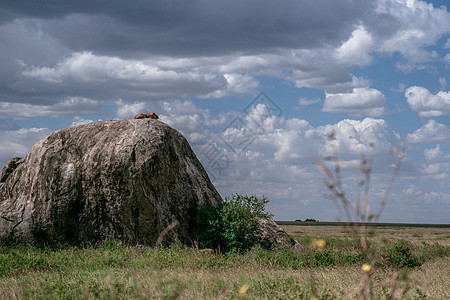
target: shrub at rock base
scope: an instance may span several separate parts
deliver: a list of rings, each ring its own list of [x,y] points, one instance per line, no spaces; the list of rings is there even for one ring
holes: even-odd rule
[[[268,201],[264,196],[260,198],[253,196],[240,195],[236,194],[229,198],[225,198],[224,202],[217,207],[206,207],[200,210],[197,219],[197,237],[198,241],[202,247],[215,248],[225,252],[242,252],[250,248],[258,243],[258,237],[257,232],[260,226],[259,220],[262,218],[270,220],[273,216],[264,209]]]

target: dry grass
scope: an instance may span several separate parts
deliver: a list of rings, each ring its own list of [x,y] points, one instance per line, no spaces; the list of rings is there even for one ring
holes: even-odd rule
[[[250,287],[246,299],[310,299],[313,295],[320,299],[334,299],[338,297],[345,299],[353,299],[357,291],[361,272],[359,266],[293,270],[279,270],[255,268],[251,266],[237,266],[223,270],[199,270],[193,271],[178,269],[158,271],[154,270],[121,270],[109,269],[87,274],[74,274],[70,272],[64,275],[56,273],[29,274],[0,281],[0,296],[4,299],[88,299],[92,298],[105,299],[131,299],[228,299],[237,297],[239,288],[245,284]],[[404,288],[407,284],[411,287],[405,296],[412,297],[418,295],[416,289],[427,295],[431,299],[447,299],[450,294],[449,258],[438,260],[412,272],[408,277],[408,283],[402,282],[400,287]],[[382,272],[375,280],[377,286],[375,290],[382,294],[382,287],[390,287],[394,271]],[[50,286],[47,282],[54,282]],[[68,291],[63,292],[62,287]]]
[[[177,247],[170,249],[135,249],[114,245],[110,248],[102,249],[76,249],[38,254],[43,256],[32,260],[34,265],[24,270],[19,268],[5,276],[0,276],[0,299],[243,299],[238,292],[244,286],[249,286],[244,299],[337,299],[354,299],[359,287],[362,272],[360,263],[344,265],[317,267],[296,266],[280,260],[297,257],[281,251],[278,256],[267,257],[269,253],[256,249],[244,255],[201,255],[193,248]],[[448,255],[427,260],[422,266],[412,269],[408,275],[398,280],[397,299],[420,299],[424,294],[430,299],[450,299],[450,259]],[[310,237],[322,238],[329,242],[326,247],[343,247],[341,251],[347,253],[346,232],[339,226],[282,226],[290,233],[301,240]],[[448,235],[448,229],[424,228],[406,228],[401,230],[385,228],[378,231],[379,236],[387,236],[390,241],[397,239],[414,239],[414,243],[426,243],[443,242],[434,238]],[[374,299],[389,299],[389,291],[398,270],[384,266],[373,269]],[[24,260],[16,258],[19,264]],[[428,236],[429,240],[422,240]]]
[[[450,246],[450,226],[445,228],[437,227],[428,227],[388,226],[377,226],[375,227],[367,227],[366,229],[371,240],[379,242],[383,239],[392,240],[407,240],[407,241],[415,244],[428,243],[437,243],[443,246]],[[347,237],[351,236],[351,228],[342,226],[326,226],[304,225],[282,225],[282,227],[288,234],[297,239],[301,239],[305,236],[312,236],[317,238],[334,237]],[[374,235],[370,235],[372,231]]]
[[[403,290],[410,289],[410,292],[419,291],[430,299],[450,299],[450,257],[447,256],[438,258],[434,260],[426,262],[421,266],[412,270],[401,284],[400,289],[396,292],[395,299],[403,299],[407,296],[398,294]],[[371,243],[392,242],[403,240],[407,241],[413,245],[430,245],[437,244],[446,247],[450,247],[450,226],[444,227],[425,227],[391,226],[366,227]],[[346,238],[351,239],[352,232],[350,227],[340,226],[290,225],[282,225],[283,229],[294,238],[305,241],[309,238],[320,238],[326,241],[338,238],[344,239]],[[392,284],[393,279],[395,275],[395,271],[391,270],[378,270],[377,279],[377,285],[386,287]],[[355,276],[359,278],[358,274],[346,271],[340,275],[345,274],[344,278]]]

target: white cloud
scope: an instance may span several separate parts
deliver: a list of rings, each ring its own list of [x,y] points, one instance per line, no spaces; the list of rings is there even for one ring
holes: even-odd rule
[[[447,213],[447,217],[450,212],[448,208],[450,204],[450,193],[438,192],[429,192],[424,195],[424,197],[427,203],[428,203],[432,202],[430,201],[437,202],[440,204],[442,204],[437,207]]]
[[[18,120],[45,117],[58,117],[72,115],[93,115],[99,113],[102,106],[101,102],[90,99],[77,97],[74,97],[63,100],[52,105],[37,105],[24,103],[4,102],[0,102],[0,119],[12,118]]]
[[[427,164],[424,164],[423,167],[423,173],[427,175],[438,175],[438,177],[436,178],[442,179],[447,177],[448,176],[444,171],[443,164],[439,163],[431,163]]]
[[[75,126],[87,124],[94,122],[95,122],[94,120],[86,119],[82,118],[78,116],[76,116],[72,122],[70,126]],[[98,120],[96,121],[103,121],[100,119]]]
[[[408,134],[408,140],[412,143],[450,143],[450,129],[444,124],[439,123],[434,120],[429,120],[426,124],[412,133]]]
[[[332,125],[313,127],[308,121],[295,118],[287,118],[268,112],[266,106],[260,103],[251,107],[246,115],[233,119],[238,115],[231,113],[223,117],[226,122],[220,121],[227,128],[219,127],[220,133],[215,129],[216,125],[208,121],[209,111],[201,111],[191,103],[187,101],[176,101],[163,104],[165,108],[160,116],[160,120],[180,131],[188,140],[218,187],[225,186],[227,182],[233,181],[232,187],[236,193],[239,189],[239,184],[234,181],[245,182],[244,188],[249,192],[255,193],[262,188],[264,184],[273,184],[274,181],[279,182],[280,186],[274,187],[273,194],[282,195],[285,188],[299,185],[299,190],[305,189],[303,183],[321,177],[313,166],[311,156],[316,154],[319,158],[329,155],[331,150],[327,137],[330,132],[335,130],[338,141],[338,151],[344,158],[359,158],[362,152],[368,154],[372,153],[371,142],[375,145],[373,149],[377,160],[377,170],[390,167],[392,160],[390,153],[394,144],[400,143],[400,138],[387,124],[384,120],[367,118],[361,121],[355,120],[345,120]],[[222,157],[223,169],[218,168],[211,159],[213,149],[217,150],[216,154]],[[321,187],[320,179],[317,184],[316,189]]]
[[[318,132],[322,135],[324,140],[331,132],[335,131],[338,150],[344,154],[359,155],[362,153],[368,154],[372,152],[371,144],[374,144],[374,153],[381,155],[388,155],[392,150],[393,146],[398,144],[401,140],[399,135],[389,127],[385,120],[381,119],[366,118],[361,121],[346,119],[341,121],[334,125],[328,125],[317,128]],[[327,148],[324,149],[324,154],[331,153],[332,151],[327,141]]]
[[[343,112],[358,116],[369,116],[374,117],[382,115],[384,112],[384,107],[386,103],[386,98],[381,92],[375,89],[365,88],[354,88],[351,93],[339,93],[333,94],[327,92],[322,110],[326,112],[341,113]]]
[[[121,59],[123,58],[96,55],[91,52],[76,52],[52,66],[39,67],[24,65],[19,76],[11,85],[16,91],[31,91],[45,93],[50,91],[55,92],[76,94],[80,92],[89,93],[106,100],[128,99],[159,100],[182,97],[189,93],[205,96],[217,92],[219,96],[239,94],[251,90],[257,85],[257,81],[247,75],[227,74],[220,74],[216,72],[207,72],[198,69],[165,69],[157,66],[153,60]]]
[[[418,187],[414,185],[410,185],[410,186],[404,189],[403,189],[402,193],[405,195],[410,196],[419,196],[423,195],[423,194],[422,190]]]
[[[427,178],[439,181],[445,180],[448,176],[448,172],[450,171],[450,164],[445,158],[445,156],[439,144],[436,147],[431,149],[427,148],[424,151],[424,155],[426,162],[422,166],[422,174]]]
[[[123,119],[127,118],[131,118],[133,117],[139,113],[146,113],[145,108],[146,104],[143,102],[125,103],[121,100],[117,100],[119,101],[116,101],[117,108],[117,112],[116,113],[117,117]]]
[[[363,25],[361,25],[351,33],[351,37],[338,48],[335,53],[335,57],[338,62],[339,63],[353,67],[359,67],[369,65],[371,64],[373,57],[369,54],[373,49],[374,41],[371,35]]]
[[[99,56],[89,52],[78,52],[63,60],[53,67],[28,67],[22,72],[22,76],[36,79],[53,83],[59,83],[70,78],[85,83],[98,83],[103,82],[107,79],[114,79],[126,81],[173,80],[182,79],[195,80],[201,76],[198,74],[185,72],[180,74],[170,70],[163,70],[150,64],[146,64],[141,61],[121,59],[117,57]]]
[[[368,118],[361,121],[355,120],[344,120],[333,125],[322,126],[315,128],[310,125],[308,121],[295,118],[286,119],[285,117],[271,114],[263,104],[257,104],[251,108],[246,115],[233,120],[235,115],[231,114],[227,116],[227,123],[231,125],[217,133],[207,124],[206,114],[197,112],[178,112],[167,110],[160,119],[184,134],[193,145],[200,159],[208,166],[208,157],[201,154],[212,140],[221,153],[225,153],[231,162],[223,179],[238,178],[251,182],[263,180],[269,182],[275,178],[284,178],[289,181],[295,181],[304,176],[311,179],[315,171],[311,166],[311,155],[322,157],[329,155],[331,151],[327,137],[332,130],[336,132],[339,152],[346,157],[355,156],[360,157],[361,153],[372,153],[371,142],[375,145],[373,149],[376,156],[381,160],[376,168],[388,168],[392,162],[391,152],[394,145],[400,143],[400,137],[387,124],[384,120]],[[212,177],[220,177],[217,173]],[[210,172],[214,173],[212,166]]]
[[[242,74],[231,73],[227,73],[222,76],[226,79],[226,86],[222,89],[217,90],[202,97],[206,98],[210,97],[215,98],[219,98],[231,96],[247,95],[252,93],[259,85],[259,81],[251,76],[246,75]]]
[[[325,48],[312,51],[313,50],[299,50],[291,51],[291,55],[290,59],[292,60],[291,66],[287,68],[289,71],[290,76],[286,76],[288,80],[294,82],[295,86],[299,88],[306,87],[308,88],[323,89],[329,92],[339,92],[346,91],[353,88],[367,87],[369,85],[369,81],[361,77],[357,77],[349,72],[349,67],[341,64],[336,60],[333,54],[335,50],[333,49]]]
[[[424,1],[406,0],[391,1],[385,0],[378,1],[374,16],[382,17],[385,24],[381,23],[375,24],[381,20],[374,17],[372,28],[379,32],[380,44],[378,51],[392,54],[396,52],[400,53],[406,60],[397,64],[401,70],[408,71],[417,68],[423,68],[429,63],[437,59],[435,51],[425,49],[427,46],[432,45],[443,35],[450,31],[450,13],[444,8],[436,8],[431,4]]]
[[[314,99],[303,98],[299,98],[298,100],[298,104],[301,106],[307,106],[317,103],[321,102],[321,100],[320,98]]]
[[[445,92],[441,91],[434,95],[432,94],[425,88],[417,86],[413,86],[408,88],[405,92],[405,96],[409,105],[413,111],[419,112],[419,116],[428,117],[450,115],[450,92]]]
[[[202,114],[205,110],[202,109],[196,106],[190,101],[181,101],[178,100],[174,101],[165,101],[163,104],[164,109],[166,113],[171,114]]]
[[[424,156],[427,161],[434,161],[438,160],[443,156],[443,152],[441,150],[440,145],[438,145],[434,148],[430,148],[432,149],[426,148],[424,151]]]

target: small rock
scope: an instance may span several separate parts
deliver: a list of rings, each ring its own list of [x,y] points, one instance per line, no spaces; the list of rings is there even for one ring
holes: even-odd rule
[[[293,248],[295,250],[299,251],[305,248],[299,243],[291,237],[280,227],[272,220],[261,218],[259,221],[259,227],[257,231],[258,242],[260,246],[264,249],[270,249],[274,246],[279,245]]]

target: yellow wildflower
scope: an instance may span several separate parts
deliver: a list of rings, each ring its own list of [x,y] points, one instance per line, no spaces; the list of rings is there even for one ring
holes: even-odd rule
[[[318,250],[323,250],[325,248],[326,242],[324,239],[318,239],[317,242],[317,246]]]
[[[246,296],[248,291],[250,287],[248,285],[244,284],[240,289],[238,292],[238,295],[241,296]]]
[[[369,264],[363,264],[361,268],[364,273],[366,273],[370,271],[371,269],[371,265]]]
[[[311,248],[314,249],[320,250],[320,251],[324,249],[326,244],[326,241],[323,239],[312,239],[310,243]]]

